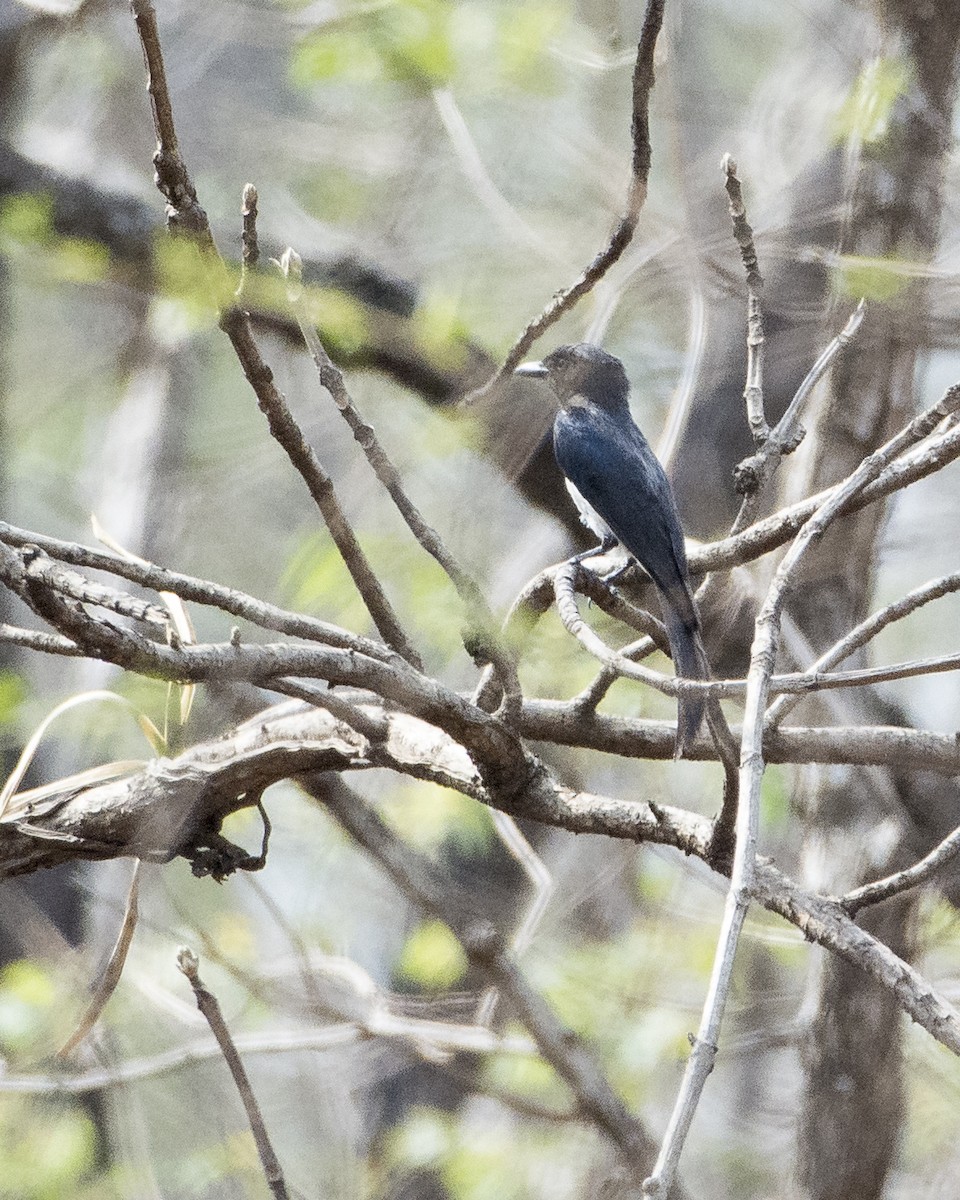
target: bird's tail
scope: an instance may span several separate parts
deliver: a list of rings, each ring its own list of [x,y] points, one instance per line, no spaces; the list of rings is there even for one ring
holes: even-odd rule
[[[676,675],[682,679],[706,680],[710,677],[709,667],[696,615],[692,613],[692,620],[675,611],[666,615],[665,623]],[[705,714],[706,698],[703,693],[681,695],[678,699],[678,727],[675,758],[681,758],[700,730]]]

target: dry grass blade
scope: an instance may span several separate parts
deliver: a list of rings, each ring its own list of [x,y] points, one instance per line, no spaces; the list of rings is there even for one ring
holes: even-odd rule
[[[142,864],[138,860],[134,865],[123,918],[116,942],[106,967],[95,989],[90,1003],[80,1022],[70,1037],[57,1053],[57,1057],[66,1058],[84,1040],[93,1028],[114,991],[121,977],[138,919],[139,872]]]

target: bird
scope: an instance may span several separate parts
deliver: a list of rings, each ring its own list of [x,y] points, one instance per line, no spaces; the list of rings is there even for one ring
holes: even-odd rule
[[[578,559],[608,551],[618,542],[646,572],[657,589],[676,675],[680,678],[700,680],[709,678],[709,666],[702,640],[700,620],[690,580],[682,528],[673,492],[662,465],[633,419],[629,406],[630,384],[622,361],[594,344],[584,343],[557,347],[541,361],[520,364],[513,373],[544,379],[560,403],[553,427],[553,453],[584,524],[600,539],[600,545]],[[676,757],[682,757],[702,725],[706,703],[702,692],[679,696]]]

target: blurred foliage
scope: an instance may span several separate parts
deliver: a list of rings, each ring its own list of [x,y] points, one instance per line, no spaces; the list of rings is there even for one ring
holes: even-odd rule
[[[435,853],[447,846],[453,846],[467,854],[480,854],[490,847],[495,837],[491,816],[487,810],[463,795],[427,782],[398,781],[397,785],[383,802],[382,815],[390,826],[410,844],[427,853]]]
[[[115,1194],[103,1180],[95,1183],[89,1178],[93,1169],[97,1137],[95,1126],[90,1116],[77,1105],[19,1097],[14,1100],[7,1099],[0,1108],[0,1197],[5,1200],[79,1200],[96,1195],[106,1198]]]
[[[852,137],[867,145],[881,141],[887,137],[896,102],[905,96],[912,81],[913,72],[907,59],[881,56],[873,59],[863,67],[835,118],[834,131],[837,142],[842,144]]]
[[[407,938],[397,961],[397,973],[400,979],[413,984],[423,991],[439,991],[449,989],[462,979],[467,969],[467,960],[464,950],[448,926],[439,920],[427,920],[420,923]]]
[[[902,259],[893,255],[875,258],[852,255],[840,255],[837,259],[833,269],[834,285],[840,295],[856,300],[862,298],[883,303],[892,301],[911,286],[922,271],[920,264]]]
[[[27,684],[23,676],[8,670],[0,670],[0,727],[9,726],[16,718],[19,710],[27,697]]]
[[[107,277],[111,260],[109,250],[101,244],[90,240],[56,234],[53,225],[53,199],[45,193],[14,193],[0,199],[0,251],[6,255],[29,253],[31,268],[59,282],[76,284],[100,283]]]
[[[469,0],[187,5],[174,0],[159,13],[182,143],[225,252],[238,243],[237,195],[248,176],[260,185],[263,244],[293,244],[318,260],[344,253],[401,275],[420,300],[406,333],[433,361],[460,368],[466,339],[498,348],[596,253],[622,201],[629,156],[629,80],[641,6]],[[149,313],[129,279],[111,278],[103,249],[56,234],[48,195],[9,196],[0,207],[0,242],[6,267],[4,503],[24,524],[88,540],[87,515],[130,459],[139,471],[120,505],[159,559],[370,634],[370,620],[308,497],[274,445],[217,324],[206,268],[193,246],[158,234]],[[855,6],[694,5],[664,43],[654,98],[654,176],[637,243],[600,292],[549,335],[560,342],[596,332],[628,362],[638,420],[655,436],[685,367],[692,298],[719,281],[690,272],[687,212],[712,205],[725,221],[709,250],[736,260],[713,162],[732,148],[767,207],[757,227],[777,233],[788,221],[785,182],[839,142],[883,144],[911,80],[901,57],[866,62]],[[319,1002],[315,955],[351,957],[379,989],[400,978],[432,1018],[462,1019],[465,958],[445,924],[426,920],[343,831],[291,783],[266,795],[275,834],[265,871],[215,887],[180,861],[144,871],[141,919],[126,971],[91,1044],[107,1063],[176,1050],[207,1034],[173,962],[178,944],[192,943],[235,1033],[312,1032],[337,1022]],[[622,1094],[657,1124],[668,1109],[711,964],[723,892],[671,852],[643,851],[535,831],[556,888],[521,967],[597,1051]],[[79,1108],[0,1093],[0,1197],[58,1197],[263,1195],[264,1183],[241,1115],[225,1108],[225,1066],[210,1059],[113,1090],[117,1156],[148,1154],[160,1180],[94,1180],[91,1121]],[[577,1120],[536,1120],[522,1105],[567,1111],[568,1090],[540,1058],[501,1054],[480,1063],[478,1087],[456,1113],[417,1106],[385,1140],[388,1173],[432,1165],[458,1200],[593,1196],[609,1149]],[[807,970],[817,954],[773,916],[750,914],[727,1032],[756,1035],[746,1050],[720,1057],[734,1087],[709,1086],[690,1144],[710,1196],[740,1200],[777,1194],[775,1141],[794,1114],[768,1093],[797,1085],[790,1024],[803,1018]],[[379,375],[355,371],[347,380],[427,518],[475,573],[501,612],[534,571],[567,551],[560,527],[519,499],[460,424]],[[153,140],[138,54],[126,12],[90,5],[85,21],[47,29],[24,60],[20,146],[100,184],[134,187],[163,213],[150,181]],[[326,1182],[327,1159],[366,1157],[383,1111],[406,1103],[399,1074],[420,1052],[345,1024],[337,1048],[252,1056],[257,1088],[290,1156],[302,1160],[301,1193],[367,1195],[353,1177]],[[467,695],[477,680],[461,645],[462,607],[438,566],[412,543],[302,359],[267,337],[263,348],[429,668]],[[118,926],[128,866],[97,865],[85,876],[87,921],[79,981],[75,962],[17,961],[0,976],[0,1039],[8,1071],[51,1052],[77,1015]],[[494,838],[489,812],[457,794],[371,770],[349,780],[399,835],[446,866],[480,859]],[[713,765],[662,764],[558,750],[552,763],[571,786],[715,809],[719,774]],[[920,1176],[956,1153],[950,1117],[960,1090],[957,1065],[920,1033],[911,1039],[910,1114],[902,1164]],[[516,633],[525,695],[571,697],[593,680],[599,667],[550,614]],[[46,749],[59,770],[143,750],[142,737],[124,714],[76,714]],[[307,302],[329,348],[348,357],[371,335],[390,338],[387,318],[334,288],[312,287]],[[81,666],[41,663],[29,688],[0,673],[0,721],[28,725],[78,685]],[[880,303],[901,298],[922,265],[905,258],[841,257],[834,270],[836,291]],[[186,732],[177,728],[166,685],[130,676],[110,683],[177,743],[225,726],[217,697],[205,693]],[[794,859],[793,772],[776,767],[764,777],[762,852]],[[932,976],[951,980],[960,960],[955,910],[943,904],[921,914]],[[673,717],[673,703],[626,680],[610,690],[602,712]],[[250,304],[287,316],[286,284],[267,260],[245,281]],[[126,387],[145,364],[171,373],[159,415]],[[470,138],[457,141],[441,123],[432,99],[440,88],[455,94]],[[241,812],[226,830],[250,850],[259,849],[260,818]],[[630,640],[631,632],[585,605],[582,616],[612,645]],[[196,613],[201,639],[226,638],[232,621],[222,614]],[[919,614],[906,637],[934,641],[942,630]],[[682,53],[697,39],[696,73]],[[152,507],[138,526],[137,507],[147,493]]]
[[[403,1124],[393,1132],[388,1146],[387,1163],[402,1172],[410,1168],[438,1170],[444,1185],[456,1200],[525,1200],[532,1195],[577,1196],[589,1169],[582,1142],[570,1124],[534,1132],[504,1115],[498,1117],[478,1111],[465,1132],[450,1114],[420,1106],[411,1111]]]
[[[566,21],[566,6],[546,0],[523,0],[515,5],[504,3],[495,5],[451,0],[390,0],[383,4],[358,6],[352,14],[348,8],[339,20],[305,37],[292,57],[291,76],[299,85],[312,85],[336,78],[367,85],[389,80],[422,90],[452,84],[475,91],[494,91],[507,84],[535,91],[548,91],[552,85],[551,63],[545,52],[551,38],[562,32]]]
[[[6,965],[0,972],[0,1042],[6,1055],[14,1055],[22,1061],[49,1052],[51,1040],[57,1038],[60,1022],[57,1007],[59,987],[55,976],[51,970],[35,960],[17,960]]]
[[[179,1162],[170,1163],[166,1172],[176,1193],[198,1198],[227,1186],[233,1194],[253,1199],[261,1194],[264,1188],[263,1171],[252,1134],[248,1129],[225,1136],[219,1142],[209,1142],[185,1155]]]

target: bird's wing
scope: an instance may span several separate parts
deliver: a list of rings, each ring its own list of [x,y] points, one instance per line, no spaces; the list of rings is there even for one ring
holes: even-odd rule
[[[576,408],[559,413],[554,426],[554,445],[557,462],[562,471],[613,532],[619,541],[640,563],[682,618],[697,623],[688,581],[683,537],[672,491],[663,470],[648,443],[634,423],[615,420],[594,409]]]

